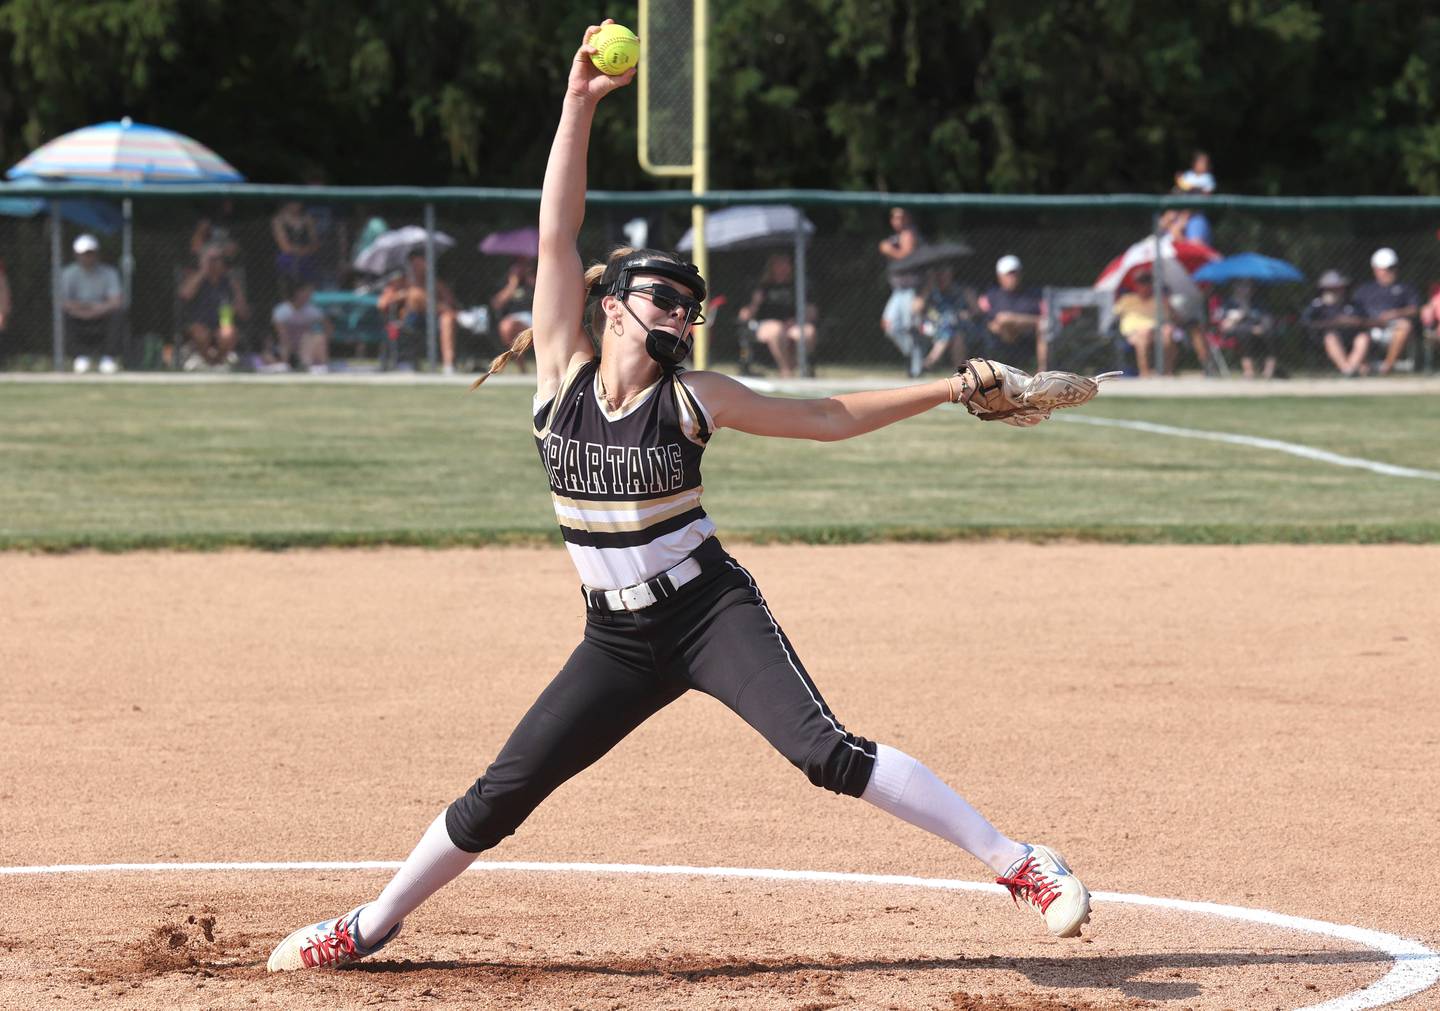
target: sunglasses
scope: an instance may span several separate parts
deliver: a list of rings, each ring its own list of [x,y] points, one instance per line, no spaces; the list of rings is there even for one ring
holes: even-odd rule
[[[659,310],[669,313],[678,307],[684,309],[685,319],[689,322],[697,325],[705,322],[701,310],[701,303],[694,298],[666,285],[656,284],[647,286],[629,287],[624,290],[624,295],[637,294],[646,295]]]

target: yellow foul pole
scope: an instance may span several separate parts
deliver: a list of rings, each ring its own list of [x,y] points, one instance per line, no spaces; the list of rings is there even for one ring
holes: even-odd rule
[[[692,15],[692,107],[690,164],[656,163],[651,157],[651,95],[650,53],[652,26],[650,2],[666,3],[666,0],[640,0],[638,5],[641,64],[638,80],[637,154],[639,163],[646,172],[661,177],[689,176],[692,180],[692,193],[698,197],[708,191],[708,56],[707,52],[708,0],[668,0],[667,11],[689,4]],[[708,253],[705,236],[706,211],[699,203],[692,205],[693,249],[692,258],[702,275],[708,277]],[[708,360],[709,345],[707,329],[702,327],[696,331],[694,353],[696,368],[705,368]]]
[[[695,0],[693,13],[694,53],[692,143],[692,192],[697,196],[703,196],[708,191],[708,0]],[[706,240],[706,209],[698,202],[692,206],[692,224],[694,236],[694,261],[702,276],[709,280],[708,255]],[[707,369],[709,353],[709,330],[702,327],[696,337],[694,358],[697,369]]]

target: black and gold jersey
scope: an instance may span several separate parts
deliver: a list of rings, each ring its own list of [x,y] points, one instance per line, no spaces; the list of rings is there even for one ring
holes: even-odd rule
[[[615,589],[638,584],[678,564],[716,530],[701,506],[701,457],[714,428],[702,405],[677,372],[668,372],[619,411],[609,411],[598,389],[598,357],[571,368],[552,400],[536,408],[533,433],[548,478],[561,533],[583,583],[594,588]]]

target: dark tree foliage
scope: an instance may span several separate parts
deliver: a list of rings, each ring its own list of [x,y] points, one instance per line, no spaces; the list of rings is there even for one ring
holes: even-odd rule
[[[1115,0],[711,0],[711,176],[715,188],[766,186],[1015,193],[1151,192],[1165,188],[1196,146],[1212,152],[1224,191],[1266,194],[1440,194],[1440,8],[1421,0],[1206,0],[1180,5]],[[539,185],[569,58],[585,24],[605,13],[634,25],[634,0],[603,10],[569,0],[522,5],[491,0],[342,0],[285,4],[223,0],[0,0],[0,159],[8,167],[39,143],[79,126],[125,115],[190,134],[215,148],[255,182],[323,179],[336,184]],[[599,117],[592,146],[592,183],[609,189],[657,186],[636,164],[634,90]]]

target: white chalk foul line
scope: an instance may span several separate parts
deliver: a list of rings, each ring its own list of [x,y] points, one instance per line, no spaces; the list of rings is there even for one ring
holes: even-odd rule
[[[1213,441],[1281,452],[1317,462],[1362,469],[1388,476],[1440,481],[1440,472],[1399,466],[1357,457],[1351,457],[1280,440],[1204,430],[1190,429],[1149,422],[1080,415],[1067,415],[1057,419],[1065,422],[1105,427],[1114,427],[1165,435]]]
[[[1390,956],[1395,964],[1385,976],[1364,988],[1320,1004],[1307,1006],[1304,1011],[1358,1011],[1380,1007],[1420,993],[1440,981],[1440,954],[1417,942],[1387,933],[1245,907],[1123,893],[1095,892],[1091,896],[1096,901],[1164,908],[1221,917],[1346,940]],[[896,886],[1006,894],[1004,887],[990,883],[896,875],[732,867],[546,862],[477,862],[468,869],[472,872],[574,872],[600,874],[658,875]],[[298,862],[213,862],[82,864],[0,867],[0,876],[83,874],[116,872],[291,871],[396,870],[402,865],[397,861],[306,861]]]

